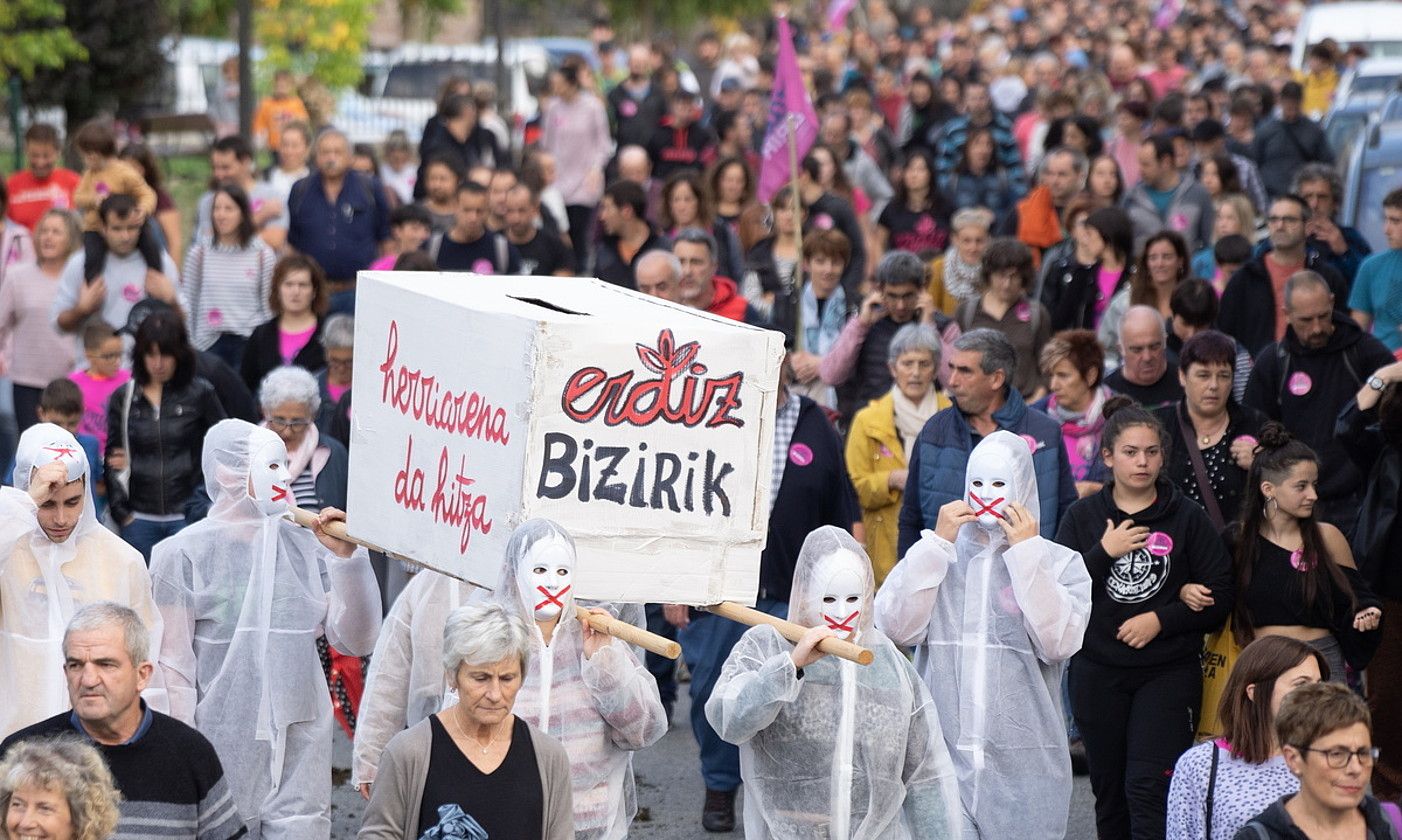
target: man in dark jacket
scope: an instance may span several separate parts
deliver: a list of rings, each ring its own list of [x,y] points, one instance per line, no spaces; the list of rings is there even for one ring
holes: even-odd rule
[[[1303,166],[1310,163],[1334,164],[1336,158],[1324,132],[1318,124],[1303,115],[1301,105],[1304,90],[1299,83],[1290,81],[1281,88],[1279,116],[1266,120],[1257,127],[1252,147],[1252,156],[1258,165],[1261,178],[1270,196],[1274,198],[1288,193],[1295,174]]]
[[[599,206],[599,216],[604,235],[594,250],[594,264],[592,276],[631,289],[636,287],[634,266],[638,256],[655,249],[670,250],[668,243],[653,230],[646,218],[646,196],[642,187],[633,181],[622,180],[613,184],[605,191]]]
[[[695,95],[680,89],[672,94],[668,119],[654,131],[647,145],[654,177],[664,182],[673,174],[684,171],[700,172],[714,161],[716,156],[716,138],[712,130],[695,122],[699,110]]]
[[[628,50],[628,77],[610,91],[607,97],[608,114],[619,150],[630,145],[646,146],[661,123],[667,107],[663,93],[652,77],[650,51],[646,45],[636,43]]]
[[[976,329],[955,341],[949,389],[956,405],[938,412],[928,421],[915,442],[908,469],[909,478],[899,518],[898,554],[902,555],[920,539],[922,529],[934,528],[942,505],[964,497],[966,460],[978,441],[999,428],[1020,435],[1032,449],[1041,509],[1036,512],[1042,537],[1052,539],[1062,515],[1077,498],[1060,426],[1048,416],[1028,408],[1019,392],[1010,384],[1015,372],[1016,352],[1006,337],[992,329]]]
[[[1278,291],[1290,276],[1302,270],[1314,271],[1327,283],[1333,296],[1335,307],[1346,313],[1348,289],[1341,275],[1316,253],[1306,248],[1306,226],[1310,218],[1310,211],[1302,198],[1288,194],[1273,201],[1267,218],[1271,250],[1248,262],[1232,276],[1222,295],[1218,321],[1219,329],[1239,340],[1253,355],[1285,334],[1286,320]]]
[[[1364,490],[1364,478],[1334,434],[1335,419],[1372,373],[1393,360],[1386,347],[1345,315],[1337,312],[1331,287],[1317,272],[1301,271],[1286,281],[1284,295],[1289,323],[1284,339],[1268,346],[1259,354],[1248,382],[1244,402],[1274,420],[1281,421],[1291,433],[1313,448],[1320,458],[1317,516],[1350,531]]]
[[[427,182],[425,169],[432,159],[449,159],[463,174],[478,165],[494,168],[509,164],[508,156],[500,146],[495,135],[479,122],[476,100],[470,95],[459,95],[449,97],[433,120],[429,121],[420,144],[420,165],[414,189],[415,199],[423,199]]]

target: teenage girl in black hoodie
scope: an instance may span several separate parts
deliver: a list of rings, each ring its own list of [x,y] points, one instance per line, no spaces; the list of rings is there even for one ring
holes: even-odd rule
[[[1201,695],[1200,657],[1204,634],[1221,627],[1232,606],[1231,562],[1204,509],[1182,495],[1163,473],[1169,437],[1156,417],[1122,396],[1107,401],[1101,447],[1113,479],[1099,492],[1073,504],[1062,521],[1056,541],[1081,553],[1092,580],[1092,612],[1081,651],[1071,660],[1069,678],[1071,705],[1086,748],[1100,840],[1164,838],[1168,786],[1176,759],[1192,742]],[[1189,583],[1199,584],[1209,604],[1197,611],[1179,599],[1180,588]]]

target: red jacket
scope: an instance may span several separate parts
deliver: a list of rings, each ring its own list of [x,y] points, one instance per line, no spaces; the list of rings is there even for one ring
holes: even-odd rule
[[[710,313],[744,323],[749,302],[739,293],[737,283],[729,278],[718,275],[713,278],[714,286],[714,294],[712,302],[706,311]]]

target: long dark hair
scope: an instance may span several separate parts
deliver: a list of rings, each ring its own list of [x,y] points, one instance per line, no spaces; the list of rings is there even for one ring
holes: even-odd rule
[[[930,215],[944,228],[948,228],[949,219],[953,211],[949,201],[939,187],[937,170],[931,154],[923,148],[913,148],[905,156],[903,168],[908,167],[913,160],[923,160],[929,174],[929,184],[924,205],[920,210]],[[904,170],[900,178],[896,179],[894,199],[897,207],[908,208],[909,195],[905,182]]]
[[[1245,646],[1255,637],[1255,627],[1248,610],[1246,596],[1260,551],[1261,528],[1266,518],[1266,500],[1261,488],[1262,482],[1282,483],[1294,467],[1302,463],[1320,464],[1316,453],[1304,443],[1290,435],[1281,424],[1273,421],[1265,424],[1261,432],[1248,478],[1235,535],[1236,601],[1233,614],[1233,631],[1238,644]],[[1302,540],[1301,575],[1304,605],[1313,604],[1319,594],[1334,588],[1346,595],[1350,603],[1350,615],[1356,606],[1353,590],[1344,574],[1325,546],[1320,527],[1312,512],[1311,516],[1297,519]],[[1324,602],[1325,615],[1332,624],[1334,617],[1334,601],[1330,598]]]
[[[214,187],[210,205],[211,215],[211,227],[213,227],[212,216],[214,200],[221,194],[225,195],[236,204],[240,213],[240,221],[235,231],[240,247],[247,247],[257,232],[253,222],[251,206],[248,196],[240,186],[232,182],[223,182]],[[219,235],[217,231],[212,231],[213,243],[218,244]]]
[[[154,312],[142,321],[136,332],[133,352],[132,374],[136,386],[143,387],[151,382],[144,358],[154,350],[163,355],[173,356],[176,360],[176,369],[167,385],[173,389],[182,389],[193,380],[196,374],[196,357],[183,321],[175,312],[168,309]]]

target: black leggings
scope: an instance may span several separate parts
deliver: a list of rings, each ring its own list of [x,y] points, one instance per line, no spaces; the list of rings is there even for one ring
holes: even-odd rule
[[[1167,799],[1172,771],[1180,755],[1191,746],[1201,699],[1202,672],[1198,658],[1147,668],[1107,667],[1078,654],[1070,664],[1069,685],[1074,716],[1085,747],[1094,796],[1099,840],[1165,840]]]
[[[99,232],[88,231],[83,233],[84,259],[84,280],[89,283],[102,273],[108,250],[106,241]],[[136,246],[149,268],[158,272],[163,271],[162,250],[154,228],[155,220],[148,220],[143,226]],[[178,282],[179,278],[169,278],[174,282]]]

